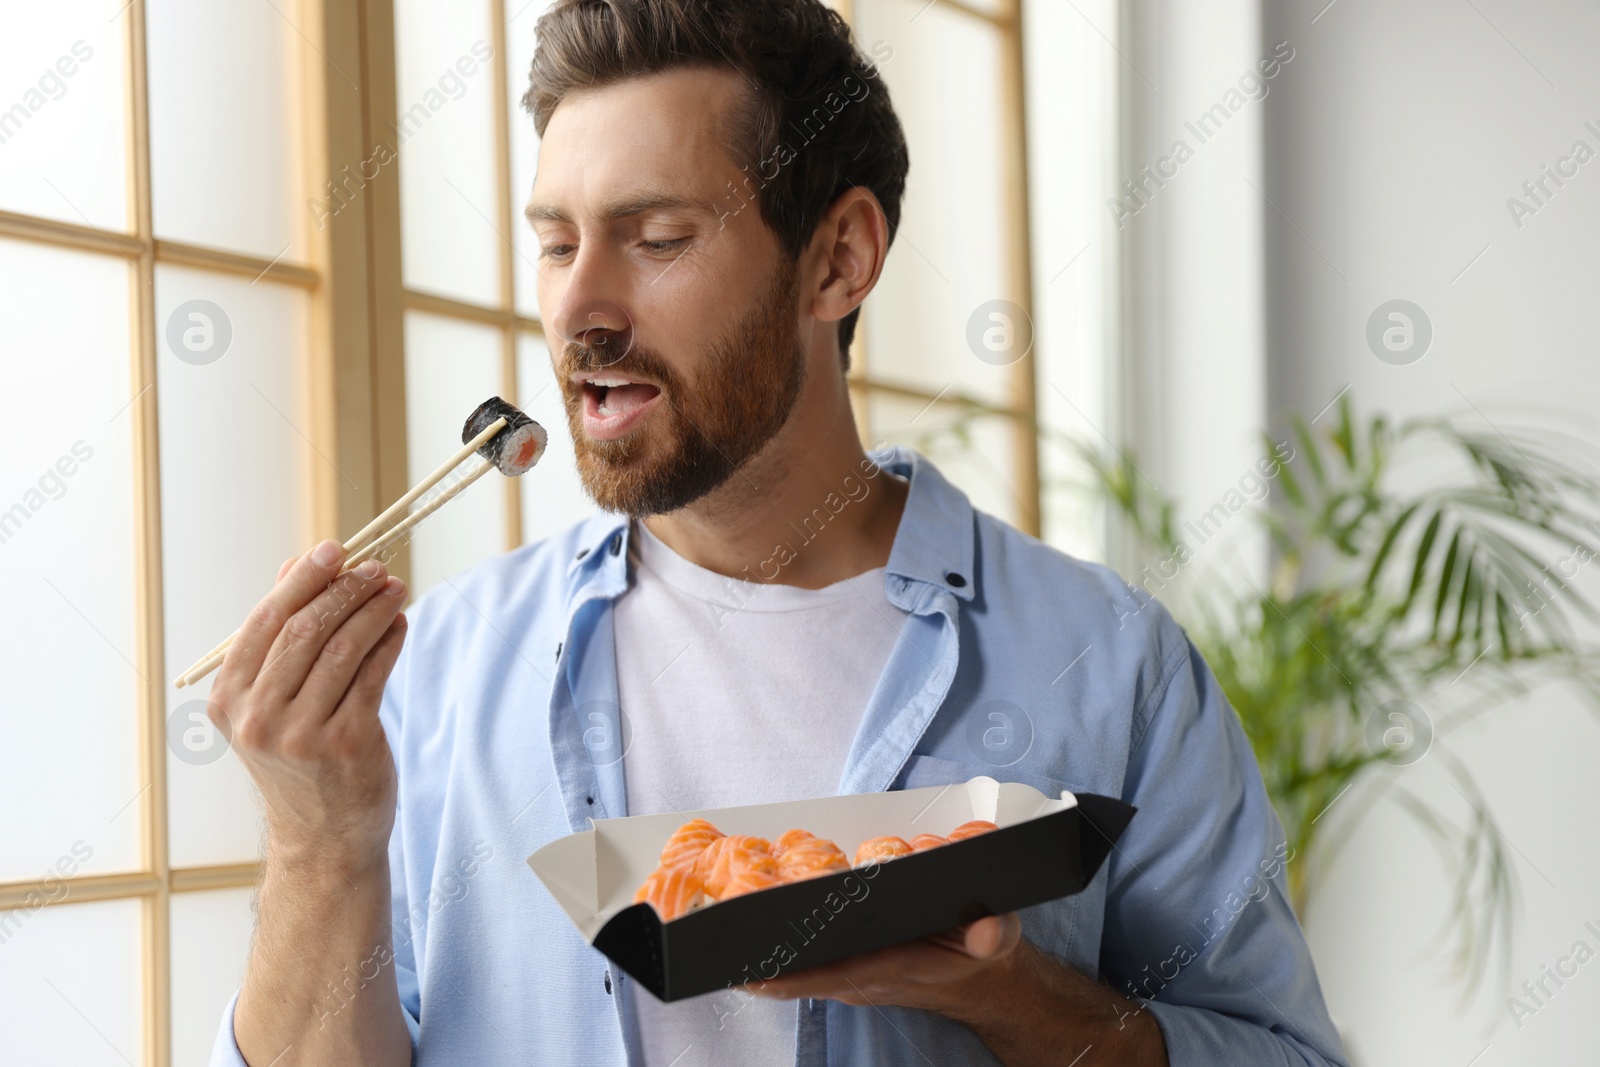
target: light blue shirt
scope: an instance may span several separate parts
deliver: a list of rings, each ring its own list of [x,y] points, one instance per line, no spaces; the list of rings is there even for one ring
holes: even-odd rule
[[[1123,798],[1139,811],[1085,892],[1023,911],[1024,937],[1054,958],[1137,998],[1160,1026],[1173,1065],[1347,1064],[1286,891],[1286,840],[1239,722],[1201,656],[1165,609],[1104,567],[1070,558],[975,508],[923,455],[899,448],[873,454],[883,467],[910,479],[909,495],[886,569],[886,598],[909,614],[854,739],[837,791],[849,794],[963,781],[979,774],[1029,784],[1052,796],[1063,789]],[[629,584],[626,517],[600,512],[559,535],[479,565],[421,596],[381,711],[400,777],[398,811],[391,843],[395,967],[418,1065],[638,1064],[632,1002],[647,993],[587,944],[524,861],[532,851],[597,819],[626,815],[611,609]],[[930,1012],[796,1001],[796,1065],[965,1065],[997,1062],[969,1029]],[[334,1017],[382,957],[351,967],[344,992],[329,990],[312,1014]],[[240,1066],[229,1004],[211,1062]],[[732,1012],[746,993],[715,993]]]

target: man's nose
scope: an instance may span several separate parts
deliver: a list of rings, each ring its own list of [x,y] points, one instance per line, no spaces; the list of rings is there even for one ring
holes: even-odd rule
[[[596,357],[596,366],[603,367],[611,366],[623,360],[631,346],[633,333],[631,325],[620,330],[598,325],[589,329],[581,330],[573,339]]]
[[[634,324],[624,304],[621,278],[602,250],[591,246],[580,251],[566,277],[566,285],[555,314],[547,324],[562,341],[579,344],[601,355],[601,365],[609,365],[622,358],[631,340]]]

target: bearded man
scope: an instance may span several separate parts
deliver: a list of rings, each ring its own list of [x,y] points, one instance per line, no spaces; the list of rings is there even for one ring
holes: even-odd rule
[[[526,105],[543,140],[526,216],[540,240],[538,298],[583,482],[600,511],[561,534],[487,562],[422,596],[406,622],[403,583],[374,564],[358,572],[358,591],[328,589],[341,561],[335,541],[289,562],[230,650],[211,697],[265,800],[267,838],[253,951],[216,1043],[214,1064],[536,1065],[1344,1064],[1284,882],[1284,837],[1241,729],[1208,668],[1172,618],[1105,568],[1073,559],[977,510],[925,457],[906,449],[863,451],[845,378],[859,307],[878,280],[896,230],[910,162],[888,92],[842,20],[817,0],[561,0],[541,19]],[[960,782],[978,776],[1122,798],[1139,812],[1084,892],[931,938],[665,1005],[591,949],[523,861],[536,848],[600,819]]]

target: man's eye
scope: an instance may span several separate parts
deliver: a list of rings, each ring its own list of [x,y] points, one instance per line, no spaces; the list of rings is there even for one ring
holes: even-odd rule
[[[541,258],[560,258],[569,254],[574,246],[568,245],[558,245],[545,248],[542,248],[540,254]]]
[[[662,252],[674,250],[686,244],[689,238],[685,237],[676,239],[656,240],[644,240],[640,241],[641,246],[651,251]]]

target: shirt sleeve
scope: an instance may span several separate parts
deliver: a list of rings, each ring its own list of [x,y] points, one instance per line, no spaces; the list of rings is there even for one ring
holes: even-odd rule
[[[1307,944],[1286,892],[1286,864],[1304,860],[1289,854],[1281,823],[1268,798],[1254,755],[1237,717],[1205,661],[1182,630],[1168,618],[1176,639],[1141,716],[1136,716],[1123,799],[1139,809],[1107,860],[1107,906],[1100,964],[1103,978],[1150,1012],[1162,1032],[1172,1067],[1248,1064],[1349,1067],[1340,1039],[1328,1015]]]
[[[237,1046],[234,1034],[234,1021],[236,1005],[239,993],[236,988],[223,1013],[222,1024],[216,1036],[209,1061],[209,1067],[249,1067]]]
[[[402,726],[406,687],[412,657],[410,653],[416,642],[413,638],[404,646],[384,690],[379,715],[392,751],[400,784],[397,794],[397,808],[389,846],[391,893],[391,951],[401,1008],[410,1036],[413,1064],[418,1054],[421,1010],[416,939],[417,930],[409,897],[408,874],[405,846],[407,825],[404,798],[406,794],[406,749]]]

